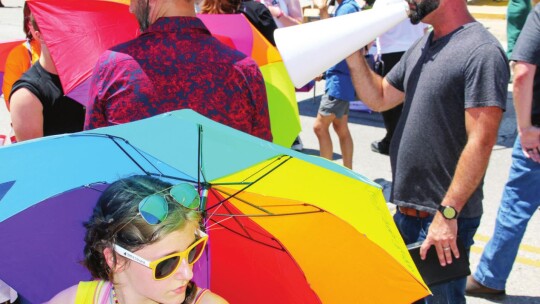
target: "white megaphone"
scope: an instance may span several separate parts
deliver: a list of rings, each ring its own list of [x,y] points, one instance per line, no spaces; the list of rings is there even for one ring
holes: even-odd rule
[[[275,42],[286,68],[295,87],[300,88],[313,79],[331,67],[371,42],[377,37],[389,30],[408,17],[409,7],[405,1],[393,2],[387,5],[377,6],[369,10],[294,26],[280,28],[274,31]]]

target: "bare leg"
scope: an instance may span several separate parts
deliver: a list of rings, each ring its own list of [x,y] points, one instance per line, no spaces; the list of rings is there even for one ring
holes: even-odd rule
[[[319,142],[320,152],[320,156],[328,159],[332,161],[333,151],[333,147],[329,131],[329,127],[332,122],[335,118],[335,115],[333,114],[326,116],[324,116],[319,113],[314,123],[313,129],[317,137]]]
[[[350,131],[348,127],[348,115],[345,115],[341,118],[335,118],[333,121],[333,127],[339,138],[340,145],[343,162],[344,166],[352,170],[353,148],[353,142],[352,137]]]

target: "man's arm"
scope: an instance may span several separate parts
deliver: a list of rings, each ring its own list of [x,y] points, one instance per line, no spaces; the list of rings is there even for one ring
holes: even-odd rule
[[[11,95],[10,102],[12,125],[18,142],[35,138],[43,137],[43,107],[39,99],[26,88],[20,88]]]
[[[517,61],[514,67],[514,76],[513,97],[519,136],[524,154],[536,162],[540,162],[540,128],[532,125],[531,119],[533,88],[534,78],[536,71],[536,65],[521,61]]]
[[[271,131],[270,118],[266,88],[263,76],[259,68],[255,62],[253,62],[246,66],[241,72],[246,82],[246,86],[250,91],[250,102],[254,107],[253,112],[254,114],[251,119],[251,135],[258,137],[271,142],[273,141],[273,136]]]
[[[284,27],[297,25],[302,23],[303,19],[302,9],[299,0],[284,0],[286,3],[288,11],[288,15],[284,13],[279,6],[269,5],[267,6],[269,10],[273,17],[281,21]]]
[[[361,51],[358,51],[349,56],[346,60],[350,71],[351,77],[356,94],[360,100],[366,104],[372,110],[380,112],[393,108],[403,102],[405,94],[394,87],[384,78],[383,78],[370,69]]]
[[[107,66],[101,62],[103,62],[104,54],[99,59],[92,73],[89,91],[89,98],[86,107],[85,121],[83,129],[86,130],[109,126],[111,124],[107,119],[107,112],[104,104],[105,104],[102,93],[103,82],[108,80],[103,72],[102,66]]]
[[[465,123],[468,139],[463,151],[460,156],[452,182],[441,204],[443,206],[451,206],[460,211],[479,185],[486,171],[492,149],[496,142],[499,126],[503,113],[502,109],[497,106],[486,107],[470,108],[465,111]],[[448,263],[452,263],[452,251],[457,259],[460,255],[456,244],[457,234],[457,219],[449,220],[445,219],[440,212],[437,212],[429,229],[426,239],[422,245],[420,251],[421,258],[425,259],[426,253],[430,246],[434,245],[436,249],[439,259],[441,265],[444,266]],[[452,250],[443,250],[448,247]]]

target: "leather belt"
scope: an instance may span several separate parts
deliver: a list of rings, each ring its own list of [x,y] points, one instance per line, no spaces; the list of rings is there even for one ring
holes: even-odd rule
[[[397,207],[398,211],[403,214],[409,216],[421,218],[425,218],[431,216],[431,214],[425,211],[420,211],[413,208],[409,208],[400,206]]]

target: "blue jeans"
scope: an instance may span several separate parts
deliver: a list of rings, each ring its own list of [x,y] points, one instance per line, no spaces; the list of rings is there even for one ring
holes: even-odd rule
[[[464,278],[436,285],[429,286],[433,295],[417,302],[417,303],[436,304],[457,304],[466,303],[465,296],[466,276]],[[434,217],[420,218],[405,215],[397,211],[394,216],[394,220],[406,244],[409,244],[425,240],[429,227]],[[470,247],[474,244],[473,238],[480,223],[480,217],[474,218],[458,218],[458,235],[463,244],[466,249],[466,256],[461,253],[461,258],[469,258]]]
[[[540,205],[540,164],[528,159],[523,153],[519,136],[514,145],[512,156],[512,165],[507,183],[503,191],[503,195],[496,219],[495,230],[485,248],[474,276],[477,281],[483,285],[493,289],[504,290],[507,279],[510,273],[529,220]]]

